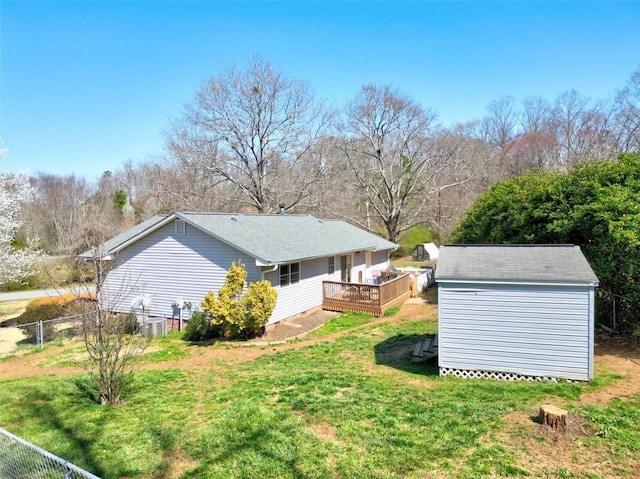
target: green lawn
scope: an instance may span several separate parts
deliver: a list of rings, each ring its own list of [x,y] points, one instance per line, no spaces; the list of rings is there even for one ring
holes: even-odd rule
[[[436,327],[433,320],[404,320],[393,316],[374,325],[358,314],[340,316],[313,334],[317,342],[284,351],[272,350],[258,359],[232,364],[220,360],[194,370],[176,368],[138,371],[122,406],[100,406],[90,399],[83,376],[29,378],[0,381],[0,426],[104,478],[425,478],[541,477],[560,478],[636,477],[640,442],[640,397],[615,401],[607,408],[591,406],[570,410],[584,415],[596,434],[577,438],[580,447],[602,460],[592,467],[575,454],[575,463],[541,469],[522,461],[532,453],[519,436],[526,433],[508,430],[504,417],[514,413],[534,414],[541,403],[552,401],[563,404],[618,379],[610,375],[601,375],[592,384],[507,382],[439,377],[434,364],[415,364],[410,360],[413,344]],[[199,355],[203,346],[187,347],[174,337],[159,342],[146,363]]]

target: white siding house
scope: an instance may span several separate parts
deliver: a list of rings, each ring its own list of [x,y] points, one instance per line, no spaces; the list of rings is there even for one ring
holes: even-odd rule
[[[570,245],[446,245],[441,248],[435,277],[439,291],[438,360],[441,375],[451,374],[464,377],[529,378],[561,378],[575,380],[590,380],[593,376],[594,295],[598,280],[578,247]]]
[[[146,311],[153,316],[172,317],[174,303],[180,300],[197,306],[208,291],[218,291],[224,282],[227,271],[232,262],[242,261],[246,269],[248,283],[267,279],[278,291],[278,299],[269,324],[322,306],[322,280],[340,281],[343,274],[356,281],[358,277],[371,278],[374,272],[388,267],[389,253],[398,246],[344,222],[335,220],[321,220],[308,215],[275,214],[269,215],[176,213],[154,217],[111,239],[96,249],[96,253],[113,260],[100,292],[102,302],[115,311],[129,312],[144,298]],[[94,252],[89,251],[80,256],[86,259],[92,259]]]

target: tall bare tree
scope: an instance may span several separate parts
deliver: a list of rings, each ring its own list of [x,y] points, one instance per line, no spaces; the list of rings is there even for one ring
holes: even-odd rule
[[[322,159],[312,147],[328,125],[328,117],[319,106],[306,83],[287,78],[267,61],[256,56],[242,69],[232,66],[220,75],[209,79],[186,108],[184,116],[173,124],[167,135],[167,149],[171,157],[183,163],[196,164],[215,178],[220,178],[232,184],[240,195],[233,198],[237,209],[249,208],[259,212],[268,212],[277,209],[279,204],[285,204],[291,210],[308,196],[310,188],[322,172]]]
[[[407,96],[387,86],[365,85],[354,101],[347,106],[345,120],[342,126],[344,136],[338,147],[349,167],[351,177],[358,187],[361,197],[360,205],[364,204],[364,218],[350,218],[370,230],[375,225],[381,225],[390,241],[397,241],[400,233],[417,223],[423,212],[423,208],[434,192],[430,187],[432,181],[438,174],[451,165],[455,158],[454,151],[446,144],[436,141],[435,112],[422,107]]]
[[[624,89],[619,92],[616,98],[616,102],[617,110],[615,116],[616,131],[618,134],[617,146],[621,152],[627,152],[640,151],[640,67],[632,75]]]

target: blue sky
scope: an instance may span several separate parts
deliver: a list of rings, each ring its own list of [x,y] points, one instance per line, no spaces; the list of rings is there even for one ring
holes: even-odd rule
[[[337,106],[345,105],[365,83],[391,84],[437,112],[442,125],[483,117],[487,104],[509,94],[519,101],[534,94],[550,99],[572,88],[589,97],[607,98],[624,85],[640,63],[640,1],[598,2],[388,2],[376,1],[325,2],[109,1],[1,1],[0,138],[10,153],[0,160],[0,170],[82,175],[95,180],[106,170],[117,170],[126,160],[139,161],[162,150],[162,131],[207,77],[218,74],[226,63],[242,64],[254,54],[268,59],[289,77],[307,80],[318,96]]]

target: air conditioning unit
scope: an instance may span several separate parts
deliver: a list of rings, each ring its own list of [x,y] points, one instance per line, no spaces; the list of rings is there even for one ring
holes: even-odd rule
[[[160,336],[164,337],[167,333],[167,323],[165,318],[155,318],[153,319],[149,319],[144,322],[140,324],[142,334],[146,337],[150,337],[154,338]]]

